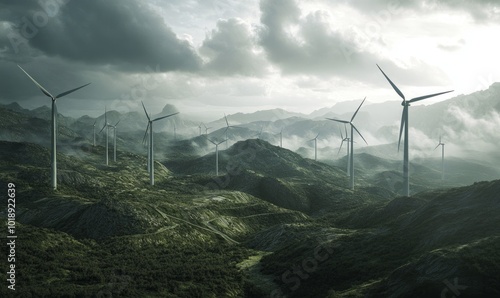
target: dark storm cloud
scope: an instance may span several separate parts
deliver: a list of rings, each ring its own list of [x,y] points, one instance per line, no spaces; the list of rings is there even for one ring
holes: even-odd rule
[[[320,76],[332,75],[360,81],[380,84],[379,79],[380,74],[375,65],[377,63],[382,64],[395,75],[400,75],[404,74],[402,83],[409,83],[413,85],[441,84],[445,81],[443,73],[422,62],[416,61],[412,67],[411,74],[405,71],[392,62],[364,49],[369,49],[371,43],[382,43],[376,38],[371,40],[367,39],[368,44],[362,45],[352,36],[344,35],[332,29],[325,19],[324,13],[318,11],[301,18],[301,12],[295,0],[262,0],[260,6],[262,14],[261,21],[263,27],[259,34],[260,38],[260,43],[265,50],[269,60],[280,67],[284,74],[308,74]]]
[[[179,70],[184,71],[197,71],[201,66],[201,60],[187,41],[180,40],[159,15],[149,6],[139,1],[130,0],[116,1],[105,1],[91,0],[87,1],[61,0],[52,0],[56,2],[64,2],[52,18],[48,12],[43,20],[44,7],[40,5],[33,5],[34,1],[8,1],[1,15],[16,29],[32,32],[36,29],[36,34],[29,36],[28,41],[30,46],[48,56],[60,57],[70,60],[102,65],[110,65],[120,70],[131,71],[144,71],[146,66],[160,65],[163,71]],[[1,43],[5,47],[5,38]]]
[[[265,60],[261,55],[253,51],[255,46],[254,39],[250,30],[247,25],[236,19],[231,19],[227,20],[218,20],[216,28],[209,33],[199,51],[211,60],[205,65],[207,72],[223,75],[241,75],[254,76],[264,74]]]

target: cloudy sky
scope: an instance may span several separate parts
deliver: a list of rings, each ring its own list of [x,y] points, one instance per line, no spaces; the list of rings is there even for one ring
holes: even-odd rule
[[[17,102],[30,109],[50,102],[15,65],[20,65],[52,93],[57,94],[90,82],[88,86],[58,101],[59,112],[73,116],[102,114],[104,106],[123,112],[139,109],[141,99],[154,112],[168,103],[176,105],[182,113],[215,119],[226,113],[247,112],[278,107],[297,112],[308,112],[343,101],[358,100],[366,96],[369,103],[399,99],[376,67],[377,62],[409,98],[421,95],[453,89],[454,93],[431,99],[429,103],[485,89],[492,83],[500,80],[500,44],[497,39],[500,32],[500,6],[497,0],[466,1],[438,0],[416,1],[381,0],[247,0],[134,0],[108,1],[88,0],[0,1],[0,103]]]

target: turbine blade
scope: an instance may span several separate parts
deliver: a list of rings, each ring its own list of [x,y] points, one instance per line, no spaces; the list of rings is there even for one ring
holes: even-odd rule
[[[351,119],[351,123],[352,122],[356,115],[366,99],[366,97],[365,97],[357,109],[353,115]]]
[[[341,120],[330,118],[325,118],[328,120],[334,121],[342,123],[349,124],[349,121]]]
[[[146,143],[147,135],[149,128],[150,124],[149,121],[143,138],[143,144]]]
[[[44,94],[49,97],[53,99],[55,98],[42,86],[32,77],[24,70],[21,66],[17,65],[27,76],[31,79]]]
[[[216,142],[210,139],[205,135],[203,136],[209,141],[215,145],[219,145],[217,144],[216,143]]]
[[[148,121],[152,121],[151,120],[148,114],[143,102],[141,100],[141,103],[145,112],[146,115],[148,119]]]
[[[347,126],[344,124],[345,132],[345,138],[348,138]]]
[[[338,151],[337,156],[339,154],[342,148],[342,146],[344,142],[344,140],[342,140],[340,147]]]
[[[441,143],[437,145],[434,149],[434,150],[438,148],[441,144]]]
[[[341,128],[339,126],[339,130],[341,137],[342,141],[344,139]]]
[[[399,89],[389,78],[383,71],[377,63],[377,66],[387,80],[391,85],[393,88],[401,98],[405,101],[405,97],[404,95]]]
[[[100,134],[104,129],[105,127],[106,129],[106,123],[99,132]]]
[[[114,126],[116,127],[119,123],[121,120],[120,118],[118,121]]]
[[[224,112],[224,117],[228,128],[230,126],[228,122],[227,117],[225,114]]]
[[[313,139],[317,139],[319,135],[319,132],[316,137]]]
[[[453,90],[449,90],[451,91],[447,91],[433,94],[422,96],[409,100],[409,103],[417,102],[418,101],[432,97],[444,94],[455,91]]]
[[[356,127],[352,124],[351,124],[354,129],[361,137],[363,139],[367,145],[368,145],[367,141],[365,139]]]
[[[159,120],[173,116],[177,114],[179,114],[179,112],[177,112],[166,116],[160,117],[153,120],[151,121],[155,121]]]
[[[91,83],[87,83],[87,84],[81,86],[70,90],[59,94],[54,98],[60,98],[71,93],[80,89],[84,87],[89,85]]]
[[[400,146],[401,140],[403,129],[406,123],[405,122],[405,115],[407,107],[408,106],[404,106],[401,120],[400,131],[398,145],[398,153],[400,150]]]

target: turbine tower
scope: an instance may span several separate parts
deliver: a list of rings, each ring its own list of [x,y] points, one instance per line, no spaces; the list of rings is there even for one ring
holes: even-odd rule
[[[350,176],[350,155],[349,151],[350,139],[348,136],[346,125],[344,123],[345,132],[346,136],[344,137],[340,128],[339,129],[341,137],[341,144],[339,150],[337,154],[339,154],[342,148],[343,143],[346,142],[347,150],[347,171],[346,169],[347,176]]]
[[[316,137],[308,141],[314,141],[315,159],[316,162],[317,158],[317,139],[319,135],[319,132]]]
[[[115,163],[116,161],[116,148],[117,132],[117,126],[121,120],[117,120],[119,121],[114,125],[111,125],[109,126],[113,128],[114,144],[114,157],[113,159]]]
[[[143,144],[147,149],[147,170],[149,174],[150,172],[150,166],[149,143],[148,133],[149,131],[149,122],[148,122],[147,126],[143,139]]]
[[[365,142],[368,146],[368,144],[357,128],[356,128],[352,122],[366,99],[366,97],[365,97],[353,115],[350,121],[327,118],[326,119],[346,124],[348,124],[351,126],[350,143],[350,166],[350,188],[354,190],[354,156],[353,152],[354,144],[354,129],[358,134]]]
[[[442,157],[441,170],[442,174],[441,176],[441,180],[444,180],[444,148],[445,144],[443,142],[442,144],[442,139],[440,135],[439,140],[439,142],[437,146],[436,146],[434,150],[436,149],[440,146],[442,146]]]
[[[32,81],[42,92],[52,100],[52,106],[51,139],[51,183],[52,189],[57,190],[57,128],[57,110],[56,101],[57,99],[69,94],[82,88],[90,84],[90,83],[81,86],[64,92],[54,96],[50,93],[25,71],[22,67],[18,65],[18,66]]]
[[[169,117],[173,116],[179,113],[180,112],[178,112],[164,116],[153,119],[151,119],[142,101],[141,102],[148,120],[148,128],[147,126],[146,133],[149,128],[149,164],[150,184],[154,186],[154,153],[153,144],[154,146],[153,137],[153,123],[156,121]]]
[[[105,118],[105,122],[103,127],[99,133],[101,133],[106,127],[106,137],[105,154],[105,159],[106,165],[109,165],[109,159],[108,154],[109,148],[108,150],[109,138],[109,127],[111,126],[107,121],[107,111],[105,106],[105,112],[104,114]]]
[[[209,137],[206,137],[207,139],[208,140],[216,146],[216,155],[215,153],[216,157],[215,165],[216,171],[216,176],[218,176],[218,145],[219,145],[225,141],[226,140],[223,140],[219,142],[217,142],[208,138]]]
[[[283,148],[282,141],[282,134],[283,128],[282,128],[279,134],[280,134],[280,147]]]
[[[230,125],[228,121],[227,117],[224,113],[224,117],[226,122],[225,139],[225,146],[227,150],[228,146],[228,130],[231,128],[239,128],[236,126]]]
[[[95,147],[96,141],[96,137],[95,128],[97,120],[96,120],[93,125],[93,147]]]
[[[398,145],[398,150],[399,152],[402,133],[404,127],[404,149],[403,172],[403,196],[410,197],[409,180],[409,123],[409,107],[411,103],[419,101],[447,93],[452,92],[453,90],[422,96],[411,99],[407,101],[404,95],[398,88],[389,78],[377,64],[377,66],[387,80],[396,92],[403,100],[401,104],[403,107],[400,130]]]

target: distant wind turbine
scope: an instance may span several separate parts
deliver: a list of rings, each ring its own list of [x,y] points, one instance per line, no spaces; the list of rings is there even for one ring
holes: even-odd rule
[[[117,120],[119,121],[114,125],[111,125],[109,126],[113,128],[114,144],[114,157],[113,159],[115,163],[116,161],[116,149],[117,133],[117,126],[121,120]]]
[[[347,172],[346,170],[347,176],[350,176],[350,155],[349,151],[350,139],[348,136],[346,125],[344,123],[345,133],[345,137],[343,136],[342,131],[339,127],[339,129],[342,141],[338,152],[337,154],[339,154],[342,148],[343,143],[346,142],[347,150]]]
[[[18,66],[46,96],[50,97],[52,101],[52,109],[51,140],[51,183],[53,190],[57,189],[57,127],[57,110],[56,101],[57,99],[69,94],[82,88],[90,84],[90,83],[81,86],[64,92],[54,96],[50,93],[25,71],[22,67],[18,65]]]
[[[226,140],[223,140],[219,142],[217,142],[208,138],[209,137],[206,137],[207,139],[208,140],[216,146],[216,153],[215,151],[216,159],[215,163],[216,167],[216,176],[218,176],[218,145],[219,145],[225,141]]]
[[[317,139],[319,135],[319,132],[316,137],[308,141],[314,141],[315,159],[316,162],[317,158]]]
[[[241,127],[230,125],[229,123],[226,115],[224,114],[225,121],[226,121],[225,138],[226,150],[228,147],[228,133],[229,129],[234,128],[239,128]]]
[[[368,144],[357,128],[356,128],[352,122],[366,99],[366,97],[365,97],[353,115],[350,121],[342,120],[328,118],[326,119],[346,124],[348,124],[351,126],[350,143],[350,188],[354,190],[354,156],[353,152],[354,144],[354,130],[357,132],[360,137],[364,140],[366,144]]]
[[[203,125],[205,128],[205,135],[208,135],[208,130],[212,128],[213,127],[207,127],[204,123]]]
[[[95,147],[96,143],[96,137],[95,128],[97,120],[96,120],[93,125],[93,147]]]
[[[109,149],[108,150],[109,138],[109,127],[112,126],[108,123],[107,118],[107,111],[105,106],[105,112],[104,114],[105,118],[105,122],[103,126],[103,127],[99,133],[101,133],[106,127],[106,136],[105,155],[105,161],[106,165],[109,165],[109,159],[108,155]]]
[[[436,146],[434,150],[438,148],[440,146],[442,146],[442,158],[441,169],[442,175],[441,180],[444,180],[444,148],[445,144],[443,143],[442,142],[441,135],[439,138],[439,142],[437,146]]]
[[[141,102],[144,110],[148,120],[148,125],[146,131],[146,133],[149,128],[149,164],[150,184],[154,186],[154,152],[153,145],[154,147],[153,136],[153,123],[156,121],[179,114],[179,112],[178,112],[164,116],[153,119],[151,119],[142,101]]]
[[[409,107],[411,103],[423,100],[429,98],[448,93],[453,91],[453,90],[422,96],[411,99],[407,101],[404,95],[398,88],[389,78],[377,64],[377,66],[387,80],[396,92],[403,100],[401,104],[403,107],[398,145],[398,151],[399,151],[402,133],[404,127],[404,150],[403,173],[403,196],[410,197],[409,180],[409,133],[408,135],[409,127]]]
[[[280,147],[282,148],[283,147],[282,142],[282,137],[283,127],[280,132],[278,134],[280,137]]]

